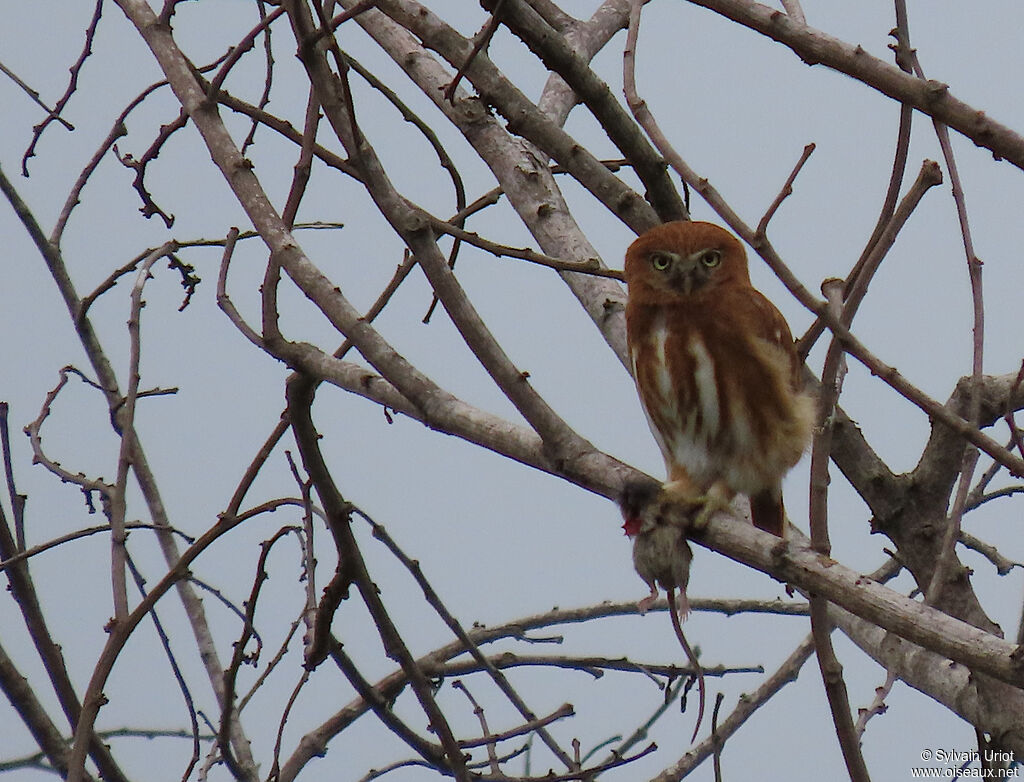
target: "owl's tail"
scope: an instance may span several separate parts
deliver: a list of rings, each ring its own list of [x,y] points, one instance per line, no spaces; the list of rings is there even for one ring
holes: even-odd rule
[[[779,537],[785,537],[785,515],[783,502],[781,494],[781,487],[760,491],[750,497],[751,514],[753,523],[756,527]]]

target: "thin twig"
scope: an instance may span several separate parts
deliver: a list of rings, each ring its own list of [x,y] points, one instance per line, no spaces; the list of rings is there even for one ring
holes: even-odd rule
[[[454,97],[459,84],[473,62],[477,57],[489,44],[493,36],[501,24],[500,13],[505,0],[497,0],[485,25],[475,37],[472,49],[465,61],[461,66],[444,92],[444,98],[450,103],[454,103]]]
[[[51,413],[52,406],[67,383],[70,374],[74,374],[95,387],[98,385],[90,381],[73,367],[65,366],[59,372],[59,380],[56,386],[48,392],[41,407],[39,415],[34,420],[24,427],[24,432],[28,436],[33,453],[34,462],[42,465],[62,481],[79,485],[90,503],[92,492],[99,493],[104,504],[104,510],[109,512],[109,502],[115,487],[100,478],[89,479],[83,472],[74,473],[62,467],[61,463],[51,458],[44,452],[42,442],[42,426]]]
[[[497,686],[527,722],[537,725],[537,734],[568,769],[573,770],[573,762],[560,746],[552,735],[538,721],[538,717],[529,707],[504,675],[484,656],[479,647],[445,606],[423,573],[418,562],[409,558],[394,541],[383,526],[377,523],[360,509],[353,506],[353,512],[366,521],[372,528],[374,537],[382,541],[391,552],[412,574],[428,602],[477,662],[485,668]]]
[[[237,711],[235,703],[237,675],[243,662],[256,662],[259,654],[259,648],[251,655],[246,654],[245,648],[253,634],[254,619],[258,599],[263,585],[269,577],[266,571],[266,563],[273,546],[281,539],[295,530],[294,526],[281,527],[271,538],[262,542],[256,568],[256,573],[250,595],[246,603],[245,621],[241,635],[233,646],[234,650],[230,664],[224,673],[224,701],[217,741],[221,756],[233,776],[241,782],[247,778],[244,770],[240,768],[232,750],[230,738],[232,721],[236,718]]]
[[[315,91],[311,85],[309,92],[299,157],[294,167],[292,182],[282,214],[282,220],[290,230],[294,230],[294,224],[301,201],[305,194],[311,172],[313,152],[321,115],[319,109],[319,103],[316,98]]]
[[[828,469],[830,461],[835,409],[841,393],[843,354],[841,343],[833,337],[827,352],[822,372],[817,423],[813,437],[810,474],[810,523],[811,547],[827,557],[831,552],[828,530]],[[820,670],[836,733],[851,782],[869,782],[870,778],[860,747],[852,716],[848,693],[843,674],[843,669],[831,641],[833,626],[828,615],[828,601],[813,592],[810,596],[811,628]],[[822,284],[822,290],[833,314],[838,316],[841,310],[843,281],[831,278]]]
[[[875,697],[869,706],[861,709],[858,718],[855,728],[858,738],[862,737],[866,729],[868,721],[875,716],[883,714],[888,708],[885,701],[896,681],[897,677],[894,671],[888,671],[885,682],[875,690]]]
[[[154,607],[150,614],[152,621],[175,679],[181,692],[188,712],[191,729],[193,751],[190,759],[182,775],[182,782],[186,782],[200,757],[200,732],[194,702],[187,683],[171,647],[169,638]],[[126,563],[130,569],[138,591],[145,598],[145,580],[132,558],[128,555]]]
[[[142,296],[147,280],[151,277],[150,270],[157,260],[174,252],[178,248],[174,242],[168,242],[151,253],[140,264],[130,298],[131,304],[128,322],[129,354],[128,387],[124,402],[120,409],[117,422],[121,432],[116,481],[110,498],[111,548],[111,558],[114,616],[116,622],[123,622],[128,616],[126,577],[127,560],[125,522],[127,503],[127,482],[133,454],[136,448],[135,417],[140,382],[141,342],[141,313],[144,303]]]
[[[527,248],[517,248],[492,242],[473,232],[464,230],[450,223],[430,215],[428,218],[435,229],[487,251],[498,257],[504,256],[517,258],[560,271],[565,271],[623,280],[623,275],[621,271],[603,268],[597,258],[581,261],[569,261],[551,257]]]
[[[292,621],[286,634],[277,651],[260,674],[256,678],[244,696],[238,700],[237,712],[241,713],[258,692],[266,680],[281,662],[289,651],[288,647],[298,628],[302,623],[302,615],[298,618]],[[293,527],[291,531],[298,535],[298,528]],[[253,633],[254,638],[259,637],[254,628]]]
[[[1013,569],[1019,567],[1024,568],[1024,564],[1011,560],[1000,553],[998,548],[962,530],[959,534],[959,540],[964,546],[977,552],[987,559],[996,568],[996,572],[1002,576],[1008,575]]]
[[[972,491],[964,507],[964,513],[974,510],[981,505],[990,501],[997,499],[1010,497],[1024,492],[1024,485],[1015,485],[984,493],[976,494]]]
[[[25,178],[29,176],[27,165],[29,159],[35,155],[35,148],[45,130],[53,120],[59,120],[69,131],[74,129],[59,117],[77,89],[79,74],[87,58],[92,54],[92,46],[102,13],[102,9],[104,0],[96,0],[92,18],[85,32],[83,47],[78,57],[69,69],[70,75],[68,85],[64,93],[44,120],[33,128],[33,135],[32,140],[22,159],[22,173]]]
[[[496,775],[502,773],[499,763],[496,750],[496,743],[499,739],[491,734],[484,709],[477,701],[469,690],[461,680],[452,681],[452,687],[463,692],[473,708],[473,712],[480,724],[482,739],[468,741],[464,740],[460,741],[460,745],[465,748],[482,744],[486,746],[487,754],[491,772]]]
[[[53,118],[66,128],[69,131],[75,131],[75,126],[57,113],[56,109],[51,109],[46,103],[41,100],[39,92],[31,87],[25,82],[20,77],[1,62],[0,63],[0,71],[10,78],[16,84],[40,107],[47,112],[47,118]]]
[[[766,679],[754,692],[746,694],[738,700],[737,704],[727,717],[707,738],[691,749],[675,763],[653,778],[652,782],[675,782],[689,773],[715,752],[720,752],[723,745],[755,712],[763,706],[786,685],[796,680],[802,666],[814,651],[814,642],[812,636],[807,636],[773,674]]]
[[[69,542],[77,540],[97,534],[111,532],[110,524],[104,524],[74,531],[60,536],[43,543],[21,550],[16,554],[0,561],[0,572],[17,563]],[[158,525],[138,522],[128,522],[124,524],[124,530],[142,529],[153,530],[158,529]],[[193,543],[195,539],[178,530],[172,531],[188,543]]]
[[[283,735],[288,719],[300,693],[310,678],[312,673],[304,668],[301,676],[289,696],[279,722],[274,746],[273,759],[270,773],[268,777],[268,782],[277,782],[280,776],[280,757],[283,740]]]
[[[5,401],[0,401],[0,452],[2,452],[3,467],[13,516],[15,544],[20,553],[26,551],[26,543],[24,521],[24,514],[27,496],[18,492],[16,488],[10,441],[9,420],[9,404]]]
[[[487,656],[486,660],[495,667],[501,669],[525,667],[557,668],[585,673],[596,679],[603,677],[605,671],[611,671],[644,674],[661,690],[666,686],[658,677],[664,677],[670,680],[679,679],[684,682],[695,673],[693,666],[668,663],[636,662],[627,658],[581,657],[570,655],[526,655],[509,652]],[[464,661],[452,662],[429,669],[430,673],[440,676],[463,676],[474,672],[488,671],[488,667],[472,658]],[[707,677],[723,677],[728,675],[765,673],[762,665],[732,666],[716,665],[703,669]]]
[[[981,260],[975,255],[965,199],[947,127],[934,117],[933,124],[949,174],[952,193],[958,216],[965,253],[970,285],[973,314],[972,337],[972,368],[966,420],[976,428],[980,422],[982,395],[981,385],[984,368],[984,310]],[[967,445],[964,451],[958,486],[940,551],[931,580],[926,589],[926,602],[930,605],[938,605],[947,579],[956,575],[952,573],[955,547],[960,534],[962,517],[979,455],[977,448]],[[905,22],[907,14],[905,0],[896,0],[896,7],[905,24],[900,32],[908,47],[909,59],[915,73],[923,82],[926,78],[915,51],[909,44],[909,35]]]
[[[306,599],[302,617],[306,630],[304,641],[305,647],[312,643],[316,609],[316,583],[315,574],[317,562],[314,552],[314,540],[313,517],[315,510],[311,496],[312,482],[300,476],[298,467],[290,451],[286,451],[285,455],[292,475],[299,487],[302,495],[304,513],[302,531],[300,538],[302,547],[303,575],[302,579],[305,583]]]
[[[264,88],[257,105],[259,109],[264,109],[269,103],[273,80],[275,59],[273,55],[272,34],[272,29],[268,27],[263,37],[265,70]],[[259,122],[254,119],[247,134],[240,147],[243,154],[254,143],[255,135],[260,126]],[[257,7],[261,18],[267,18],[266,7],[264,0],[258,0]]]
[[[232,227],[227,234],[224,244],[224,250],[219,268],[216,295],[216,299],[218,306],[235,326],[252,344],[262,348],[264,344],[262,337],[247,323],[235,307],[226,290],[228,273],[239,231],[237,227]]]
[[[721,761],[721,755],[724,743],[716,740],[713,756],[713,770],[715,778],[715,782],[722,782]],[[718,718],[721,705],[724,700],[724,694],[718,691],[716,698],[712,716],[712,738],[717,740],[718,732]]]
[[[816,148],[815,143],[810,143],[805,146],[801,155],[780,191],[758,224],[754,236],[763,238],[766,234],[768,224],[782,203],[792,192],[792,186],[804,165]]]

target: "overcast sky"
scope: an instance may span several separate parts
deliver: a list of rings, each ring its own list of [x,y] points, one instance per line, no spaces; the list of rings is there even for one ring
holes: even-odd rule
[[[645,10],[638,57],[639,89],[673,143],[700,175],[708,177],[749,224],[756,224],[808,142],[818,146],[769,230],[776,248],[809,289],[850,270],[872,229],[888,182],[898,114],[895,102],[840,74],[804,64],[787,49],[686,2],[655,0]],[[391,425],[373,404],[324,387],[314,412],[342,492],[389,529],[464,623],[496,624],[547,609],[643,597],[614,504],[398,416]],[[184,251],[203,280],[189,308],[177,313],[183,292],[163,264],[147,288],[143,324],[142,387],[179,387],[177,395],[143,401],[139,430],[175,526],[197,536],[211,526],[283,407],[284,367],[252,347],[216,308],[215,293],[219,248]],[[596,446],[660,478],[664,469],[627,375],[567,288],[551,271],[465,248],[457,267],[460,280],[508,353],[557,411]],[[913,216],[873,284],[853,329],[881,358],[942,401],[970,368],[970,293],[948,176]],[[0,203],[3,279],[0,285],[0,398],[10,403],[16,481],[29,498],[27,528],[30,545],[102,520],[86,514],[80,492],[34,465],[22,427],[35,418],[62,365],[88,366],[56,289],[12,210]],[[173,238],[221,237],[245,219],[191,126],[177,134],[149,171],[149,190],[176,221],[172,229],[141,216],[130,172],[109,155],[85,191],[62,248],[80,295],[142,250]],[[0,163],[49,233],[68,189],[126,104],[160,75],[138,36],[111,2],[66,114],[76,131],[51,126],[40,142],[27,180],[19,175],[21,156],[42,113],[15,84],[0,74]],[[1012,128],[1024,128],[1017,78],[1024,64],[1017,2],[975,3],[909,2],[912,38],[928,76],[950,84],[953,94]],[[1020,249],[1024,244],[1024,180],[1017,169],[954,134],[977,253],[985,263],[987,373],[1015,372],[1020,365]],[[814,660],[799,677],[730,742],[725,757],[726,778],[842,779],[843,769]],[[401,246],[355,184],[323,171],[315,173],[299,219],[343,222],[342,231],[300,233],[304,249],[358,307],[368,307],[401,260]],[[102,628],[110,614],[109,539],[100,535],[41,555],[31,565],[51,626],[81,693],[106,638]],[[440,308],[428,326],[419,323],[431,300],[426,280],[415,271],[380,321],[381,332],[438,383],[472,403],[518,421],[516,413],[472,358]],[[91,12],[91,3],[9,3],[0,32],[0,59],[52,104],[63,91]],[[579,716],[557,727],[559,737],[580,736],[586,750],[655,709],[661,694],[639,676],[515,673],[538,713],[572,701]],[[925,747],[973,748],[972,728],[900,683],[864,737],[865,756],[877,779],[901,779]],[[187,714],[150,624],[126,648],[108,685],[99,727],[186,727]],[[377,95],[356,82],[356,112],[398,188],[438,216],[455,212],[451,191],[425,144]],[[706,664],[758,665],[773,671],[808,631],[806,619],[697,614],[685,626]],[[47,452],[69,469],[113,479],[118,445],[99,394],[74,380],[43,429]],[[894,471],[911,469],[929,432],[925,416],[854,364],[841,402]],[[680,659],[668,619],[661,614],[567,627],[561,653],[622,655],[653,662]],[[256,22],[252,6],[239,0],[181,4],[174,25],[179,42],[196,64],[212,61]],[[251,587],[259,542],[299,516],[280,514],[235,532],[200,559],[195,574],[240,602]],[[387,604],[418,655],[451,640],[400,567],[362,535]],[[804,2],[808,23],[884,59],[894,19],[890,2]],[[367,715],[305,771],[345,781],[409,753]],[[831,529],[835,557],[866,573],[884,562],[884,539],[868,535],[868,510],[833,469]],[[301,607],[297,546],[289,540],[275,554],[261,611],[267,660]],[[696,550],[690,596],[787,597],[779,583],[703,550]],[[114,745],[129,774],[148,779],[177,779],[189,750],[181,740],[128,740]],[[631,233],[565,179],[560,179],[591,242],[612,268],[619,268]],[[997,578],[987,562],[965,552],[986,611],[1013,636],[1021,612],[1020,575]],[[306,94],[290,35],[283,25],[274,31],[278,71],[269,110],[301,126]],[[245,719],[265,774],[281,705],[300,673],[296,654]],[[322,670],[285,732],[285,748],[353,696],[340,674]],[[128,285],[122,282],[90,311],[123,384],[127,366]],[[357,600],[339,609],[335,630],[371,676],[391,671]],[[263,130],[249,154],[272,198],[283,205],[296,153]],[[238,248],[230,285],[239,309],[256,324],[265,247],[251,240]],[[431,120],[438,115],[355,25],[347,25],[341,42]],[[139,156],[178,108],[164,89],[133,114],[119,150]],[[539,95],[547,74],[504,28],[492,43],[492,56],[533,99]],[[333,350],[340,339],[290,286],[281,296],[286,333]],[[199,705],[218,718],[178,605],[171,596],[160,603]],[[693,710],[669,713],[652,735],[665,750],[617,779],[640,779],[682,755]],[[885,672],[836,635],[854,708],[869,704]],[[44,681],[12,600],[0,598],[0,640],[31,681]],[[970,515],[968,529],[1023,560],[1007,503]],[[518,247],[530,237],[504,202],[470,221],[469,229]],[[751,276],[801,334],[812,320],[755,256]],[[495,185],[459,134],[444,128],[441,136],[464,170],[470,201]],[[33,752],[32,739],[12,711],[0,711],[0,760]],[[280,447],[249,500],[296,493]],[[930,121],[917,115],[908,168],[908,184],[925,158],[942,160]],[[255,102],[262,87],[262,65],[255,55],[230,78],[226,88]],[[566,129],[601,155],[618,156],[590,119],[577,110]],[[796,524],[806,529],[806,463],[786,483],[786,504]],[[475,4],[430,3],[468,35],[486,18]],[[225,661],[240,628],[225,610],[206,597]],[[599,71],[620,94],[622,33],[595,60]],[[164,571],[155,545],[136,532],[132,549],[152,584]],[[708,683],[726,694],[725,710],[763,679],[750,673]],[[597,2],[567,2],[565,10],[586,19]],[[328,548],[322,548],[319,586],[334,567]],[[716,219],[694,195],[694,218]],[[229,126],[241,140],[248,125],[231,117]],[[49,775],[19,770],[12,779],[46,779]],[[477,731],[468,707],[458,726]],[[390,779],[426,779],[411,769]],[[136,497],[128,518],[146,512]],[[691,778],[713,779],[709,764]]]

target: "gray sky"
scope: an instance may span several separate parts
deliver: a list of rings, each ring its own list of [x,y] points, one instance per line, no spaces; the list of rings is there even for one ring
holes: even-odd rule
[[[789,50],[687,3],[656,0],[645,11],[638,58],[639,90],[686,161],[712,182],[751,225],[757,222],[809,141],[818,147],[770,227],[772,242],[808,289],[849,270],[871,232],[888,180],[899,109],[894,102],[840,74],[803,64]],[[376,406],[325,386],[319,394],[315,417],[343,493],[390,530],[462,621],[495,624],[547,609],[642,597],[614,505],[399,416],[391,426]],[[143,387],[179,386],[178,395],[143,401],[138,424],[175,525],[193,535],[208,529],[282,408],[285,368],[248,345],[215,306],[219,248],[184,252],[204,280],[189,308],[179,315],[180,287],[163,265],[147,287],[143,322]],[[663,469],[628,376],[565,286],[548,270],[464,248],[458,277],[511,357],[560,415],[601,449],[660,478]],[[878,355],[935,398],[944,400],[970,365],[970,297],[963,250],[947,179],[915,212],[873,285],[853,329]],[[0,206],[5,284],[0,285],[0,398],[9,402],[18,489],[29,495],[27,538],[34,544],[102,519],[84,514],[81,494],[35,466],[22,427],[36,416],[62,365],[87,366],[53,283],[7,204]],[[219,237],[245,219],[191,127],[176,135],[149,172],[150,191],[177,220],[172,230],[140,216],[131,173],[108,155],[69,225],[63,252],[81,294],[140,251],[173,238]],[[77,130],[50,127],[39,144],[27,181],[16,174],[40,111],[12,82],[0,76],[0,162],[48,233],[69,187],[129,99],[158,78],[156,66],[116,6],[110,5],[66,116]],[[1024,128],[1024,112],[1013,80],[1024,65],[1017,3],[910,2],[911,35],[929,77],[949,83],[954,94],[1012,128]],[[1019,367],[1020,246],[1024,246],[1024,180],[1017,169],[954,134],[977,253],[985,262],[986,372],[1000,375]],[[843,767],[813,659],[799,678],[730,741],[724,760],[727,778],[810,780],[842,778]],[[299,234],[306,252],[360,308],[368,306],[401,260],[401,247],[354,183],[317,171],[298,219],[343,221],[343,231]],[[110,605],[108,537],[98,536],[36,557],[32,572],[75,683],[83,690],[103,644]],[[420,325],[431,295],[422,274],[414,272],[379,323],[382,333],[412,362],[465,401],[517,420],[513,409],[471,357],[443,312]],[[586,750],[655,709],[661,694],[637,676],[515,672],[511,676],[540,714],[571,701],[579,716],[556,727],[559,737],[579,736]],[[86,3],[11,4],[0,32],[0,59],[52,103],[61,95],[91,10]],[[902,779],[925,747],[974,747],[971,728],[917,692],[897,683],[886,714],[870,722],[863,748],[877,779]],[[107,689],[99,727],[183,727],[187,715],[150,625],[144,625],[121,657]],[[355,90],[358,116],[401,191],[436,214],[453,213],[451,190],[421,139],[361,83]],[[803,618],[717,616],[697,612],[685,628],[707,664],[778,666],[808,630]],[[48,453],[70,469],[113,479],[118,448],[99,395],[75,380],[60,398],[43,432]],[[894,471],[912,468],[929,430],[925,416],[853,364],[841,402]],[[561,653],[624,654],[649,662],[681,659],[665,614],[566,628]],[[239,0],[181,4],[174,31],[196,63],[213,60],[255,23],[255,11]],[[230,535],[201,558],[195,573],[240,601],[249,593],[260,541],[299,516],[281,512]],[[386,601],[417,654],[451,639],[400,567],[362,535]],[[884,58],[893,16],[889,2],[808,2],[808,23]],[[305,771],[348,780],[409,753],[367,716]],[[884,539],[868,535],[866,508],[833,468],[831,524],[835,557],[867,572],[882,563]],[[261,608],[265,663],[301,607],[296,544],[287,540],[275,554]],[[786,597],[780,584],[705,551],[695,551],[691,596]],[[130,775],[177,779],[188,751],[183,741],[130,739],[114,744]],[[1017,572],[999,579],[980,557],[964,553],[987,611],[1011,636],[1016,630],[1023,586]],[[304,694],[285,734],[285,748],[353,696],[340,674],[323,669]],[[295,653],[245,720],[266,773],[281,704],[300,673]],[[562,178],[578,220],[608,265],[618,269],[630,232]],[[306,95],[288,31],[275,34],[278,69],[270,110],[300,125]],[[126,374],[128,286],[124,281],[90,311],[122,381]],[[357,600],[339,609],[334,628],[371,674],[390,672]],[[236,253],[230,285],[239,309],[256,324],[265,248],[251,240]],[[249,154],[273,198],[283,204],[296,153],[263,130]],[[138,156],[178,109],[164,90],[133,114],[119,148]],[[159,604],[201,709],[217,717],[178,605],[170,597]],[[616,778],[642,778],[679,757],[695,716],[668,714],[652,735],[664,750]],[[339,339],[292,287],[281,297],[287,334],[333,349]],[[437,115],[353,24],[341,37],[354,56],[398,88],[430,120]],[[493,57],[535,99],[547,76],[506,29],[493,41]],[[836,634],[853,706],[868,705],[885,672]],[[31,681],[44,680],[10,598],[0,600],[0,638]],[[1021,560],[1007,502],[969,516],[968,529]],[[468,228],[507,244],[526,246],[530,238],[505,203],[473,219]],[[755,257],[751,276],[801,334],[811,319]],[[470,201],[494,183],[456,132],[441,135],[464,169]],[[280,447],[249,498],[254,502],[294,491]],[[32,741],[13,712],[0,711],[0,760],[32,751]],[[907,179],[925,158],[942,160],[930,122],[917,115]],[[796,524],[806,529],[806,463],[786,483],[786,503]],[[726,710],[763,678],[752,674],[709,680],[710,694],[723,690]],[[600,154],[616,155],[590,119],[575,112],[566,129]],[[263,83],[258,59],[229,78],[227,89],[255,100]],[[239,625],[209,597],[205,599],[226,660]],[[135,532],[132,549],[152,584],[164,567],[151,540]],[[596,60],[598,71],[620,92],[622,34]],[[323,538],[318,587],[334,568],[327,538]],[[461,32],[473,33],[485,16],[468,3]],[[514,714],[496,706],[491,724],[515,724]],[[597,3],[575,2],[566,10],[586,18]],[[477,732],[470,709],[463,707],[460,728]],[[694,218],[715,219],[694,195]],[[409,695],[399,710],[419,726]],[[406,769],[389,779],[423,779],[424,773]],[[435,2],[438,13],[452,15],[453,3]],[[690,778],[713,779],[709,764]],[[240,140],[248,126],[228,120]],[[50,778],[21,770],[13,779]]]

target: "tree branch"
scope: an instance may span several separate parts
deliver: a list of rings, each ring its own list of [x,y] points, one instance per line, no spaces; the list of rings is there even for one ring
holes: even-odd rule
[[[933,80],[919,79],[867,53],[862,47],[849,44],[804,24],[769,6],[747,0],[689,0],[696,5],[702,6],[789,47],[808,65],[824,64],[861,82],[904,104],[908,105],[961,133],[978,145],[990,149],[996,159],[1005,159],[1024,170],[1024,137],[954,97],[946,84]]]

